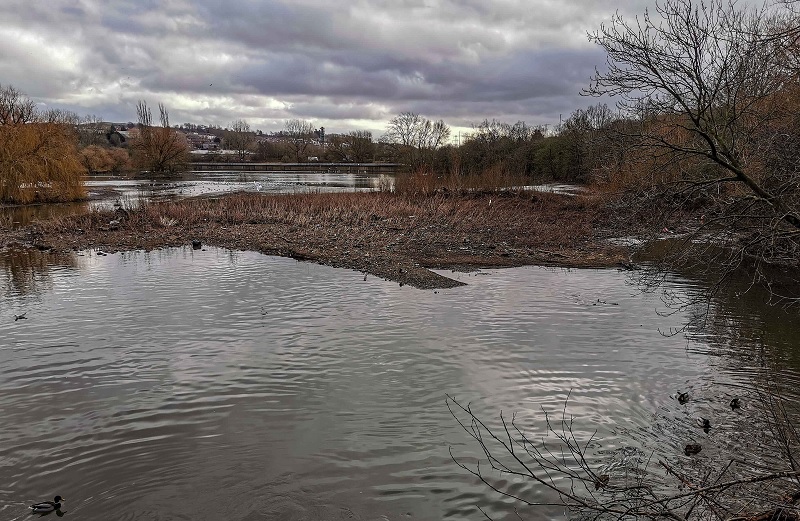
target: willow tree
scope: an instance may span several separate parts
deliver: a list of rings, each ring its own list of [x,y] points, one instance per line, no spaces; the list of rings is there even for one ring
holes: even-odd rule
[[[35,202],[50,202],[78,200],[86,196],[83,180],[85,169],[80,162],[77,146],[77,137],[74,127],[62,113],[52,111],[45,113],[38,112],[32,101],[11,86],[0,87],[0,202],[20,204]]]
[[[145,101],[139,101],[137,105],[137,134],[131,145],[135,167],[156,174],[171,174],[185,169],[189,160],[189,145],[184,135],[169,126],[169,114],[165,106],[159,102],[160,126],[153,125],[152,114]]]

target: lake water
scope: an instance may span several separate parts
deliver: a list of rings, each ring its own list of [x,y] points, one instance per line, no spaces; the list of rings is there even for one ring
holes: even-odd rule
[[[94,209],[112,209],[116,206],[132,207],[143,201],[160,201],[200,196],[220,195],[238,192],[253,192],[279,194],[393,190],[395,175],[360,172],[269,172],[247,171],[199,171],[182,173],[169,179],[149,179],[119,175],[92,175],[86,178],[86,186],[90,200],[76,203],[29,205],[0,207],[0,225],[17,226],[26,225],[35,220],[43,220],[84,213]],[[526,187],[531,190],[548,191],[569,194],[575,194],[582,189],[576,185],[562,184],[546,184]]]
[[[542,410],[561,411],[568,394],[577,436],[584,439],[598,432],[592,451],[601,459],[655,442],[663,456],[681,459],[683,444],[696,439],[709,446],[699,457],[715,458],[715,449],[736,442],[749,420],[725,407],[732,394],[740,395],[766,366],[795,384],[798,364],[796,326],[786,324],[780,335],[756,334],[770,320],[748,305],[725,314],[725,323],[745,323],[734,345],[708,337],[661,334],[686,324],[689,314],[657,315],[663,307],[657,295],[639,293],[619,271],[524,268],[451,274],[469,285],[451,290],[421,291],[350,271],[257,254],[210,248],[121,253],[99,257],[95,252],[67,255],[0,251],[0,520],[28,519],[27,504],[59,494],[67,498],[66,515],[74,519],[161,520],[363,519],[368,520],[484,519],[476,504],[497,519],[517,519],[512,506],[453,464],[449,451],[467,459],[480,453],[447,410],[445,394],[455,395],[493,426],[501,409],[540,434]],[[526,519],[563,518],[558,508],[521,510]],[[697,416],[713,417],[716,428],[708,436],[691,424]],[[547,492],[519,482],[517,492],[545,500]],[[691,390],[693,401],[682,407],[671,397],[678,390]],[[692,285],[676,279],[669,287],[678,292],[694,291]]]

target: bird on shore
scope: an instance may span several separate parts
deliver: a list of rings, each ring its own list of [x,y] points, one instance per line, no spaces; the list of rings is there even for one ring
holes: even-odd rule
[[[711,428],[710,420],[702,417],[701,417],[697,419],[698,426],[702,427],[705,433],[708,433]]]
[[[30,505],[31,510],[32,508],[32,513],[41,513],[43,514],[52,512],[57,511],[61,509],[61,503],[65,501],[60,495],[55,496],[53,501],[46,501]]]
[[[679,403],[679,404],[683,405],[687,403],[690,399],[689,393],[687,392],[683,392],[677,391],[676,394],[676,398]]]
[[[741,402],[739,398],[738,397],[734,397],[730,402],[730,406],[732,410],[737,410],[741,408]]]

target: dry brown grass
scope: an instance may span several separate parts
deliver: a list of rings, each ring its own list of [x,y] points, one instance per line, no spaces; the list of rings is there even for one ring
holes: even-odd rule
[[[524,191],[520,188],[529,183],[527,179],[510,171],[503,164],[496,164],[477,175],[462,175],[457,171],[435,174],[431,168],[421,168],[411,173],[398,175],[395,182],[395,192],[402,195],[430,195],[441,191],[462,192]]]
[[[430,267],[461,269],[539,264],[569,266],[610,266],[622,260],[623,251],[597,239],[596,227],[607,219],[593,197],[572,197],[549,193],[516,193],[508,191],[494,193],[445,191],[430,195],[405,195],[386,192],[271,195],[253,193],[146,204],[124,210],[102,211],[37,224],[34,230],[18,230],[4,235],[0,228],[0,243],[26,242],[58,249],[100,248],[113,251],[184,245],[194,239],[217,246],[291,257],[354,269],[421,288],[448,287],[461,284],[425,269]]]
[[[329,193],[282,195],[270,195],[242,193],[218,198],[203,198],[141,205],[124,211],[125,227],[138,230],[167,228],[192,229],[199,227],[247,225],[276,225],[298,229],[320,226],[334,231],[367,233],[372,229],[398,226],[415,234],[420,228],[430,227],[441,231],[444,235],[464,233],[482,235],[484,241],[509,240],[521,244],[559,246],[575,245],[590,236],[595,225],[605,219],[603,207],[592,197],[572,197],[549,193],[525,193],[503,192],[491,194],[476,192],[457,195],[449,191],[427,196],[374,192],[370,193]],[[90,229],[104,226],[123,212],[118,210],[116,216],[102,210],[50,222],[48,226],[64,231],[74,228]]]

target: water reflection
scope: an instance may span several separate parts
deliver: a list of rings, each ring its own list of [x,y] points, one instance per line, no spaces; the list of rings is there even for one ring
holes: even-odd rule
[[[597,453],[609,455],[633,453],[655,437],[666,454],[682,455],[686,442],[705,434],[687,421],[677,433],[664,418],[713,417],[715,427],[707,436],[724,441],[739,435],[734,418],[705,414],[715,403],[701,391],[743,376],[727,370],[683,337],[663,337],[657,330],[683,325],[686,315],[657,317],[658,297],[633,291],[617,271],[524,268],[457,275],[469,286],[433,293],[364,277],[359,273],[250,253],[185,248],[76,258],[71,269],[44,260],[48,283],[28,292],[12,291],[8,279],[1,280],[2,305],[30,309],[30,320],[3,322],[0,363],[0,517],[20,520],[19,504],[54,489],[70,498],[71,511],[98,518],[218,520],[362,518],[367,519],[482,519],[477,503],[498,519],[516,519],[512,507],[451,463],[448,447],[461,455],[477,454],[444,405],[445,392],[472,403],[475,411],[496,426],[498,410],[514,411],[536,436],[542,409],[560,410],[568,394],[579,437],[598,431]],[[695,399],[684,407],[671,397],[678,388],[690,390]],[[547,492],[519,482],[520,493],[547,498]],[[675,283],[677,292],[692,289]]]
[[[787,368],[794,372],[800,372],[800,345],[795,341],[797,333],[797,308],[783,306],[764,288],[752,285],[750,281],[730,278],[727,284],[716,292],[712,300],[713,305],[708,306],[702,301],[692,308],[692,319],[689,323],[689,333],[693,336],[702,336],[705,340],[701,346],[706,352],[729,358],[734,354],[737,365],[766,368]]]
[[[65,269],[77,269],[79,262],[79,257],[73,254],[53,253],[30,248],[9,248],[0,250],[0,291],[0,309],[4,309],[1,304],[16,301],[22,301],[24,296],[38,297],[43,293],[52,289],[53,272]]]
[[[15,227],[27,225],[36,220],[46,220],[84,213],[90,208],[89,202],[77,202],[75,203],[41,204],[20,206],[0,207],[0,227]]]
[[[382,174],[335,172],[257,172],[223,171],[204,172],[187,172],[167,180],[161,179],[125,178],[115,176],[94,176],[86,182],[90,190],[111,191],[115,192],[115,197],[110,202],[121,200],[133,203],[143,199],[152,200],[238,192],[290,193],[375,190],[380,189],[390,189],[393,185],[394,176]],[[109,205],[109,197],[96,201],[93,206]]]

